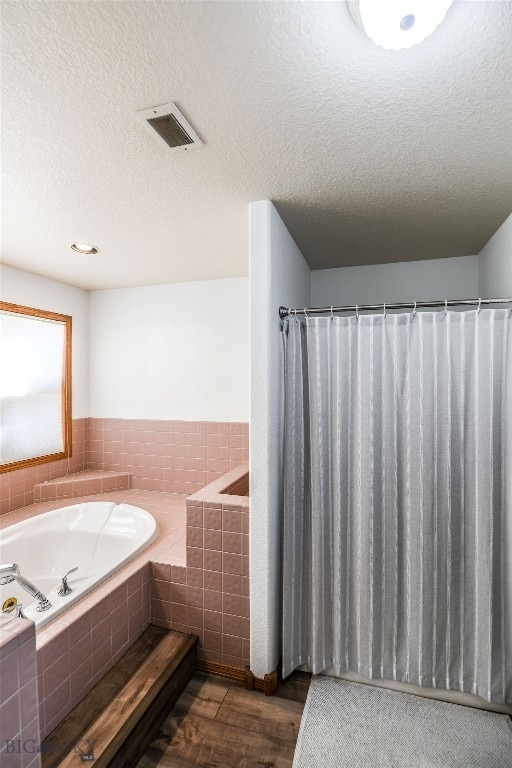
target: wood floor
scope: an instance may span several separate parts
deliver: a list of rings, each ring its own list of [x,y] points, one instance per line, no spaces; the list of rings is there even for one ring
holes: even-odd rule
[[[195,765],[204,768],[291,768],[300,722],[309,684],[310,676],[304,673],[296,673],[279,689],[277,697],[266,697],[259,691],[246,691],[241,685],[225,680],[196,673],[136,768],[190,768]]]

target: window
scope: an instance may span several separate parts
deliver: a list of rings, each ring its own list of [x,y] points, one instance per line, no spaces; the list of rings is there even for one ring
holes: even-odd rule
[[[71,316],[0,302],[0,472],[7,471],[71,456]]]

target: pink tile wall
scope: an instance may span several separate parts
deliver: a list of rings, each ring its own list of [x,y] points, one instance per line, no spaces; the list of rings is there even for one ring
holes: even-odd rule
[[[187,500],[187,567],[181,567],[157,563],[152,564],[153,582],[152,623],[199,636],[198,659],[242,669],[249,664],[250,651],[249,616],[249,499],[217,493],[216,482],[193,498]]]
[[[61,460],[0,474],[0,514],[5,514],[43,499],[41,495],[36,499],[34,490],[36,485],[84,470],[109,470],[133,475],[132,487],[144,490],[191,494],[242,463],[248,461],[248,424],[236,422],[196,422],[89,418],[73,420],[73,454],[69,461]],[[66,487],[55,498],[74,496],[85,491]],[[43,491],[51,495],[52,491]],[[101,492],[108,490],[102,487]]]
[[[151,590],[151,570],[148,562],[113,590],[105,593],[97,603],[87,608],[79,604],[65,613],[62,623],[58,619],[39,632],[43,641],[38,645],[37,656],[39,699],[39,717],[41,740],[52,731],[119,659],[150,624]]]
[[[0,514],[4,514],[34,503],[34,485],[65,475],[69,467],[69,473],[79,472],[85,469],[85,456],[86,448],[85,444],[87,431],[86,426],[87,419],[74,419],[72,423],[72,456],[69,460],[65,459],[41,464],[0,474]]]
[[[40,768],[40,755],[36,750],[39,743],[38,698],[36,659],[36,644],[34,624],[28,620],[16,619],[6,615],[0,615],[0,763],[3,768]]]
[[[133,473],[133,488],[190,495],[242,463],[248,461],[248,423],[106,419],[90,418],[88,422],[86,460],[88,469],[111,470]]]

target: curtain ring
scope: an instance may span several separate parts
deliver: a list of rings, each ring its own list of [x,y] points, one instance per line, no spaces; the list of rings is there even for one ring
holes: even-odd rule
[[[478,300],[478,314],[480,314],[481,308],[482,299],[480,297]]]
[[[447,307],[448,303],[446,299],[445,300],[445,310],[444,308],[445,315],[446,317],[448,310],[448,305]]]
[[[357,321],[359,321],[359,314],[358,305],[356,304],[355,310],[356,308],[356,312],[355,316]]]
[[[385,319],[386,315],[386,303],[384,303],[383,306],[383,316]]]
[[[331,315],[331,319],[334,319],[333,308],[333,306],[331,306],[330,315]]]
[[[414,302],[413,317],[416,317],[417,311],[417,303],[415,300]]]
[[[307,308],[306,306],[303,311],[304,311],[304,315],[307,323],[308,319]]]

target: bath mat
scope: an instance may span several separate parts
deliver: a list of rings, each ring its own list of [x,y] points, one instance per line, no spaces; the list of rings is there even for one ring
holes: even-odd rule
[[[317,675],[312,679],[302,719],[292,768],[409,768],[512,768],[512,720],[507,716],[332,678]]]

